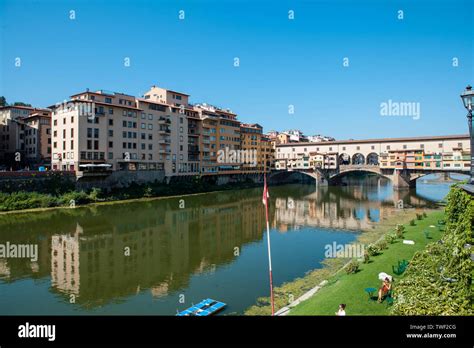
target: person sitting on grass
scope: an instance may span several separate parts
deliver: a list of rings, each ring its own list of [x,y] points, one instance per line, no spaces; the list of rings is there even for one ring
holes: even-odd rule
[[[381,287],[378,292],[378,302],[380,303],[382,302],[382,298],[387,295],[391,288],[391,283],[388,277],[386,277],[383,282]]]
[[[339,307],[338,312],[334,313],[338,316],[344,316],[346,315],[345,310],[346,305],[344,304],[340,304]]]

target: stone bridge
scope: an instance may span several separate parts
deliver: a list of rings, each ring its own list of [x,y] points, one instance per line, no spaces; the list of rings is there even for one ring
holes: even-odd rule
[[[337,184],[342,177],[350,173],[360,172],[365,173],[373,173],[390,180],[394,189],[398,189],[411,188],[416,186],[416,180],[421,177],[431,174],[438,174],[440,173],[447,174],[451,173],[466,174],[466,170],[434,170],[412,169],[384,169],[377,165],[339,165],[337,169],[307,169],[279,170],[275,171],[269,176],[270,180],[275,180],[285,172],[287,176],[292,173],[301,173],[314,179],[317,186],[324,186]]]

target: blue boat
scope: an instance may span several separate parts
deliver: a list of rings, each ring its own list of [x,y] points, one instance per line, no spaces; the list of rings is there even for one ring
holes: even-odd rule
[[[206,299],[187,309],[177,313],[177,316],[209,316],[215,314],[225,308],[227,304],[211,299]]]

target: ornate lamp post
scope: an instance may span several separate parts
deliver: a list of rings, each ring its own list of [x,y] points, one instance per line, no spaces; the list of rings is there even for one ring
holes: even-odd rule
[[[471,158],[470,177],[469,184],[474,184],[474,140],[472,130],[472,122],[474,103],[474,92],[469,84],[461,95],[464,106],[468,111],[467,117],[468,121],[470,140],[470,154]]]

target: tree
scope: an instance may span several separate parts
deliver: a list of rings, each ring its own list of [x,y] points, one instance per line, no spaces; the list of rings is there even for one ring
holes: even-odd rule
[[[8,105],[8,104],[5,97],[4,96],[0,96],[0,107],[3,107]]]
[[[29,104],[21,102],[14,102],[13,106],[18,106],[31,107],[31,104]]]

